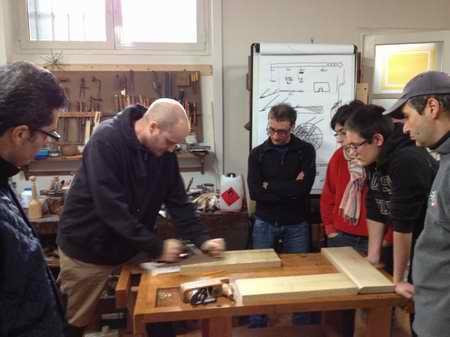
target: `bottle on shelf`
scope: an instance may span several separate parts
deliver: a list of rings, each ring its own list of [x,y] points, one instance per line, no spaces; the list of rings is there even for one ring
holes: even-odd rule
[[[32,197],[30,202],[28,206],[28,215],[30,219],[38,219],[42,217],[42,206],[38,198],[38,196],[36,184],[36,176],[31,176],[30,179],[32,183]]]

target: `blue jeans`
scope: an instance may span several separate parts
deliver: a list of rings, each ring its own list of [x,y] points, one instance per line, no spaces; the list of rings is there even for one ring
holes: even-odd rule
[[[331,238],[327,238],[327,247],[344,247],[349,246],[353,248],[360,253],[367,256],[368,248],[368,238],[363,236],[359,236],[353,235],[343,232],[337,232],[337,236]]]
[[[280,253],[306,253],[310,251],[311,244],[310,243],[310,226],[308,223],[304,222],[297,224],[284,225],[276,223],[267,222],[259,218],[256,218],[253,228],[252,238],[253,240],[253,248],[256,249],[273,248],[278,241],[281,246]]]
[[[306,253],[310,251],[311,244],[310,241],[310,226],[308,223],[304,222],[297,224],[284,225],[276,223],[267,222],[259,218],[256,218],[254,223],[252,236],[254,249],[274,248],[279,243],[281,248],[279,252],[286,253]],[[268,320],[266,315],[251,315],[249,318],[249,328],[261,328],[267,326]],[[292,320],[295,325],[309,324],[311,319],[309,313],[294,313]]]

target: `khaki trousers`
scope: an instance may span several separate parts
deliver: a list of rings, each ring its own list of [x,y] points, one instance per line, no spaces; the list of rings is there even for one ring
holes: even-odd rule
[[[86,327],[90,322],[95,313],[96,307],[109,276],[116,266],[98,265],[85,263],[68,256],[58,248],[60,260],[60,272],[58,280],[62,294],[67,298],[67,305],[66,312],[68,324],[78,327]]]

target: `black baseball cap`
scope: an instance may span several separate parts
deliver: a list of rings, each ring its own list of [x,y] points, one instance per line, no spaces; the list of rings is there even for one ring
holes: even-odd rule
[[[447,73],[435,71],[427,71],[416,76],[407,83],[403,90],[402,95],[398,101],[390,108],[386,110],[383,114],[398,118],[403,118],[403,114],[401,110],[404,104],[410,99],[414,97],[427,95],[450,94],[450,77]]]

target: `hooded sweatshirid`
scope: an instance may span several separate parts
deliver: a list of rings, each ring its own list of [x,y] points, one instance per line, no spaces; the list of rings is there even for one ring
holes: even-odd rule
[[[437,171],[437,163],[426,149],[417,147],[413,141],[402,132],[402,125],[396,124],[392,133],[385,141],[383,148],[375,164],[370,167],[368,179],[369,188],[367,196],[367,218],[393,226],[393,231],[404,233],[412,233],[413,239],[413,247],[423,227],[428,197],[434,177]]]
[[[117,265],[125,262],[139,253],[146,253],[151,259],[160,256],[162,252],[163,242],[154,231],[155,222],[162,204],[164,203],[175,223],[180,238],[192,240],[198,247],[208,238],[206,226],[200,223],[192,204],[188,200],[179,170],[176,154],[168,152],[159,157],[155,156],[138,141],[134,129],[134,122],[142,117],[146,110],[143,106],[136,105],[126,109],[114,117],[101,123],[84,149],[82,163],[66,199],[63,211],[58,228],[57,243],[64,253],[70,257],[92,264]]]
[[[428,202],[424,229],[416,244],[413,265],[413,278],[415,289],[415,318],[413,326],[416,333],[422,337],[448,337],[450,333],[450,132],[437,145],[436,150],[440,155],[439,169],[432,186]]]

